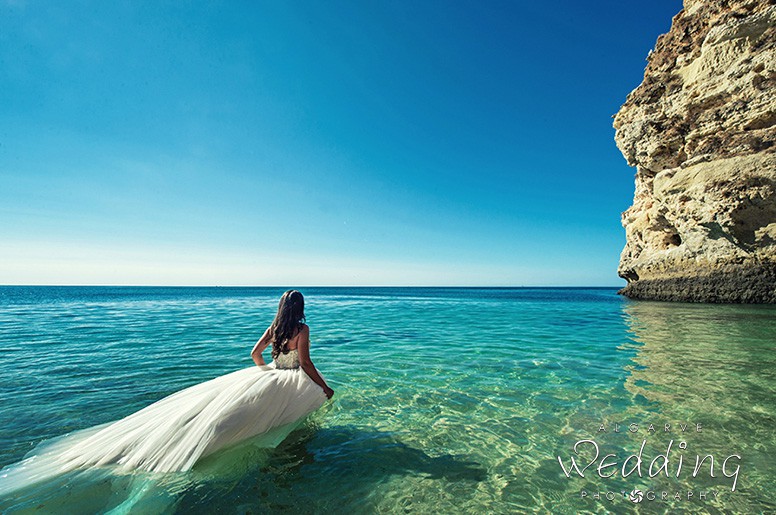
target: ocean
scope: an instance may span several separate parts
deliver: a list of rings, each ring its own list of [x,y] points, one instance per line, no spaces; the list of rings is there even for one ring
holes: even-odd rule
[[[313,361],[335,391],[335,396],[272,450],[250,446],[221,453],[186,473],[123,475],[79,473],[31,486],[0,501],[0,511],[11,513],[319,513],[381,513],[664,512],[715,513],[776,511],[776,466],[772,459],[776,442],[776,306],[687,304],[631,301],[617,295],[614,288],[336,288],[304,287]],[[40,287],[0,286],[0,467],[19,461],[39,443],[81,429],[116,420],[182,388],[252,365],[250,350],[274,316],[283,288],[115,287]]]

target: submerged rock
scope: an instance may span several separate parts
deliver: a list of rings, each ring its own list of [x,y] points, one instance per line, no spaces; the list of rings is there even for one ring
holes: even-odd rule
[[[776,62],[776,1],[685,0],[684,7],[673,19],[670,31],[658,38],[654,51],[649,54],[643,82],[630,94],[614,119],[615,141],[629,164],[636,167],[635,190],[633,205],[621,215],[627,241],[620,260],[618,274],[629,282],[621,293],[631,298],[680,301],[776,303]]]

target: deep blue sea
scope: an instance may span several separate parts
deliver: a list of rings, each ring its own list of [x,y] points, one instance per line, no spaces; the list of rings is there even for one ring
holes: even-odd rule
[[[776,512],[776,307],[639,302],[623,299],[611,288],[319,288],[304,288],[313,360],[335,390],[336,396],[275,448],[229,450],[186,473],[134,476],[76,474],[29,488],[0,501],[0,512],[19,513],[376,513],[670,512],[711,513]],[[249,351],[275,315],[280,288],[41,287],[0,287],[0,467],[17,462],[42,441],[123,417],[181,389],[252,364]],[[572,470],[571,457],[575,457],[582,475]]]

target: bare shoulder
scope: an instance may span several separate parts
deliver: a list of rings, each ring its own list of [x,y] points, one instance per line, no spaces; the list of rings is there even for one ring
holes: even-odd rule
[[[260,343],[268,342],[272,335],[272,329],[271,325],[267,327],[267,328],[262,335],[259,341]]]
[[[309,327],[305,324],[301,324],[298,332],[295,339],[296,341],[296,345],[299,346],[304,347],[309,345],[310,337]]]

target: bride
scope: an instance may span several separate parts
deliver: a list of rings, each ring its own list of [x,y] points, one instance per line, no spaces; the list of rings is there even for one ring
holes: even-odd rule
[[[21,462],[9,466],[0,471],[0,494],[76,469],[109,465],[121,471],[143,470],[153,472],[187,471],[200,459],[219,450],[300,420],[323,405],[334,393],[312,363],[309,352],[309,328],[304,322],[304,297],[298,290],[289,290],[282,295],[275,318],[250,353],[256,366],[233,372],[182,390],[158,401],[120,420],[70,434],[36,449]],[[267,366],[261,354],[271,344],[273,362]]]

